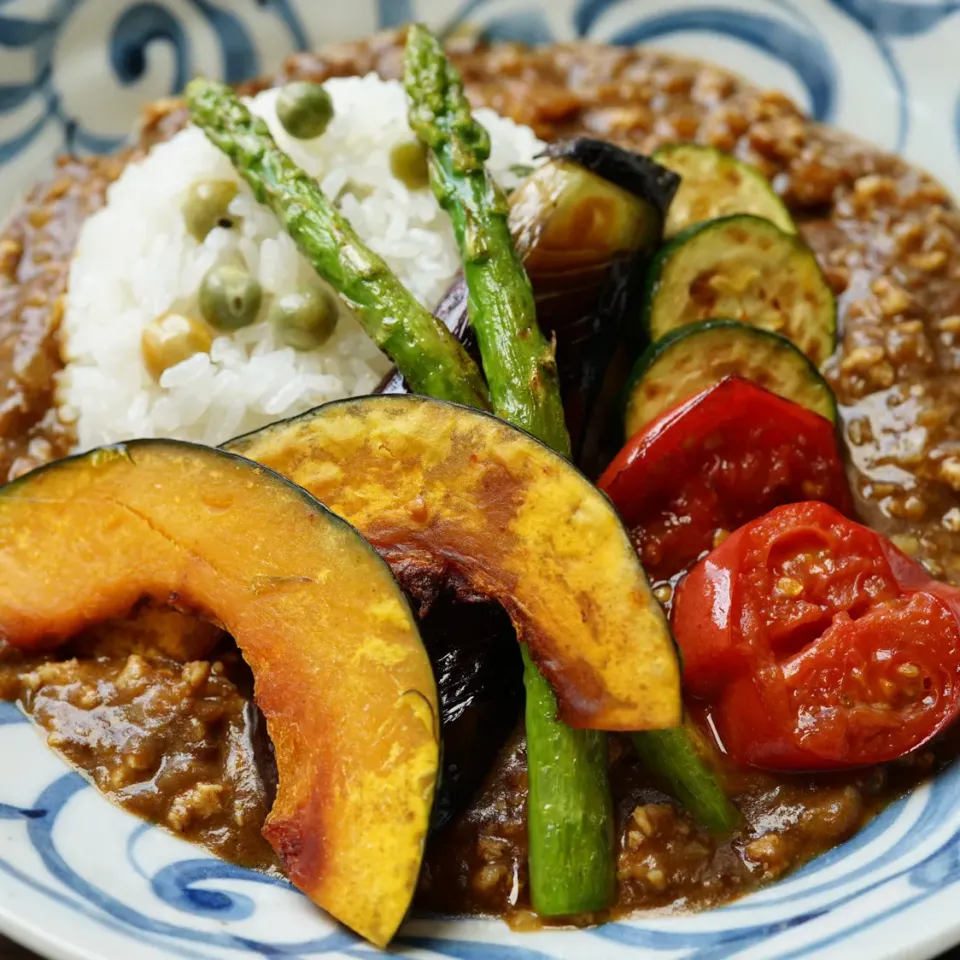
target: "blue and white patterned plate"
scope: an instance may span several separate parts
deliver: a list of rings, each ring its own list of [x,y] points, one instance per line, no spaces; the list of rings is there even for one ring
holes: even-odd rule
[[[467,18],[497,37],[546,42],[580,36],[611,43],[647,42],[719,62],[796,98],[814,115],[904,154],[960,192],[960,0],[461,0],[150,0],[0,0],[0,214],[7,210],[60,150],[110,151],[122,140],[144,102],[175,92],[192,73],[205,72],[234,80],[270,69],[290,50],[366,33],[415,18],[443,27]],[[12,706],[0,703],[0,931],[57,960],[160,960],[257,956],[342,958],[372,953],[371,949],[327,920],[287,886],[222,863],[114,808],[60,762]],[[885,812],[856,837],[777,885],[727,907],[699,915],[615,923],[593,931],[514,935],[498,922],[413,919],[403,929],[396,946],[408,956],[499,960],[797,958],[862,956],[877,960],[930,957],[960,940],[960,770],[959,765]]]

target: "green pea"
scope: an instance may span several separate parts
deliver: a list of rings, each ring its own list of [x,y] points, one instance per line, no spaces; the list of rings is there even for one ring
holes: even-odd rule
[[[269,321],[273,323],[282,342],[300,351],[312,350],[327,342],[336,330],[339,313],[337,299],[333,293],[323,287],[311,287],[277,298],[272,305],[269,314]]]
[[[229,205],[236,195],[238,188],[236,182],[219,180],[204,180],[192,184],[183,203],[182,210],[185,225],[189,234],[199,241],[203,241],[208,234],[217,226],[232,226],[235,219],[228,214]]]
[[[427,186],[429,181],[427,155],[426,149],[418,140],[409,140],[396,144],[391,150],[389,156],[390,169],[393,176],[411,190],[421,189]]]
[[[256,319],[262,303],[262,286],[242,268],[229,265],[212,267],[205,275],[200,285],[199,298],[200,310],[205,320],[217,330],[233,331],[252,324]]]
[[[153,378],[158,382],[166,370],[201,352],[209,352],[212,345],[212,336],[205,326],[191,317],[174,312],[170,312],[154,319],[142,330],[141,347],[145,365]]]
[[[294,82],[284,86],[277,99],[276,110],[279,121],[283,127],[292,137],[303,140],[316,138],[324,132],[332,118],[334,113],[332,101],[326,90],[319,84],[307,82]]]

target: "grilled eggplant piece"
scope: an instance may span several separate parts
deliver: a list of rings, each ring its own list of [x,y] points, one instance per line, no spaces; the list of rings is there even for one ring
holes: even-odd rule
[[[466,600],[455,590],[445,586],[419,621],[420,632],[435,672],[439,695],[442,749],[440,777],[430,829],[438,832],[468,804],[481,785],[502,746],[520,717],[524,701],[522,661],[513,626],[505,610],[497,603]]]
[[[624,357],[612,363],[627,318],[639,313],[644,265],[661,241],[666,210],[680,182],[677,176],[649,159],[602,141],[580,138],[551,144],[545,151],[550,160],[530,175],[511,197],[511,222],[515,237],[535,290],[540,327],[556,338],[558,367],[574,458],[592,476],[602,465],[599,451],[612,431],[615,402],[629,369]]]
[[[590,473],[598,472],[597,450],[614,419],[613,406],[629,370],[627,361],[611,363],[626,318],[639,313],[644,263],[661,241],[666,210],[679,184],[679,177],[649,159],[600,140],[578,138],[552,144],[544,151],[549,160],[531,173],[510,196],[512,233],[535,291],[539,323],[546,334],[556,337],[558,368],[574,458]],[[475,342],[469,325],[465,284],[459,276],[434,313],[476,357]],[[407,392],[401,377],[395,373],[387,377],[378,392]]]
[[[547,145],[542,155],[552,159],[567,160],[617,186],[652,205],[661,218],[665,218],[668,209],[679,187],[681,177],[649,157],[616,146],[606,141],[582,136],[559,140]],[[662,231],[662,225],[655,238],[655,242],[659,242]]]

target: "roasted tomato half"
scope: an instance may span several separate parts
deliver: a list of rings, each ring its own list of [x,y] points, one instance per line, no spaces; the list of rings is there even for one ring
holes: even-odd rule
[[[882,536],[852,521],[822,502],[785,505],[738,529],[679,582],[672,617],[675,636],[683,654],[685,691],[706,701],[712,724],[725,751],[737,762],[770,770],[820,770],[872,764],[895,759],[927,743],[956,718],[960,705],[960,590],[936,581]]]
[[[821,500],[850,513],[851,503],[833,424],[821,416],[737,376],[730,376],[667,412],[630,440],[597,484],[609,495],[631,530],[646,571],[653,582],[667,581],[690,567],[724,535],[778,505],[801,500]]]

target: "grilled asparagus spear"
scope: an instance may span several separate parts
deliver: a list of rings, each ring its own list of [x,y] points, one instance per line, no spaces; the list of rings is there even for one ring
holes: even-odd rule
[[[514,247],[507,220],[508,208],[505,196],[486,171],[484,163],[490,152],[489,134],[472,117],[457,69],[448,61],[437,40],[424,27],[412,26],[407,34],[405,85],[411,103],[409,118],[412,129],[429,150],[430,185],[441,206],[450,214],[462,258],[469,298],[468,309],[497,414],[528,431],[562,454],[569,456],[570,444],[565,425],[553,346],[546,341],[538,326],[531,284]]]

